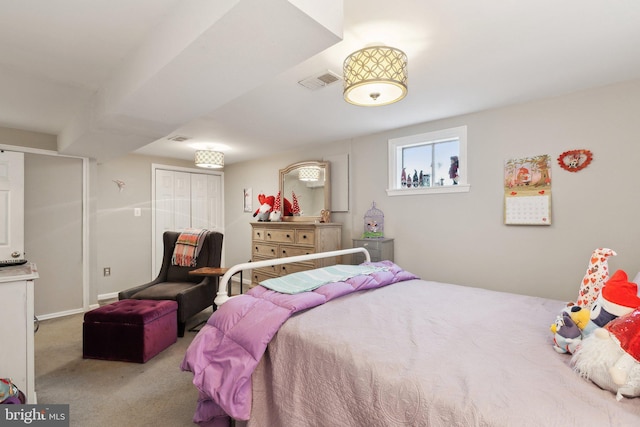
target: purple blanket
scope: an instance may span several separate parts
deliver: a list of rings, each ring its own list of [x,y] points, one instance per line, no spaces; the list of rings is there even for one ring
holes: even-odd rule
[[[336,282],[324,285],[313,291],[290,295],[280,293],[258,286],[243,295],[231,299],[217,309],[187,349],[181,368],[194,373],[193,383],[199,391],[199,400],[193,422],[207,426],[228,425],[228,416],[241,420],[248,420],[250,416],[252,395],[251,376],[266,349],[267,345],[283,323],[293,314],[323,304],[332,299],[361,290],[377,288],[417,277],[389,261],[381,261],[372,265],[388,267],[388,270],[354,277],[343,282]]]

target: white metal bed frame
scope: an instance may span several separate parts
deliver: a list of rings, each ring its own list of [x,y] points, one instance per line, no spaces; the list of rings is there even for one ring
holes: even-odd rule
[[[219,281],[218,285],[218,289],[214,303],[219,307],[231,298],[228,294],[227,291],[229,281],[233,275],[241,271],[258,268],[297,262],[302,262],[311,260],[339,256],[358,253],[364,253],[366,263],[371,261],[369,252],[363,247],[352,248],[326,252],[272,259],[260,261],[237,264],[229,268]]]

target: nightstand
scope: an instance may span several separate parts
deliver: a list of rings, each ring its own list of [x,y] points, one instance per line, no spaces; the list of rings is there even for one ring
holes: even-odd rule
[[[387,260],[394,261],[394,238],[363,238],[361,239],[353,239],[353,248],[362,247],[367,249],[370,255],[372,262]],[[365,261],[364,254],[353,254],[353,260],[355,264],[359,264]]]

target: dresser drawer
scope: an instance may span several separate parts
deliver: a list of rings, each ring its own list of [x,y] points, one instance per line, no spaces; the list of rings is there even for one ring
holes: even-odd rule
[[[272,278],[276,277],[275,275],[271,275],[266,273],[264,273],[262,269],[254,269],[252,272],[252,284],[253,286],[258,285],[262,281]]]
[[[316,253],[312,247],[311,248],[295,246],[280,246],[278,257],[285,257],[305,255]]]
[[[292,229],[286,229],[282,230],[276,229],[266,229],[265,239],[266,241],[282,243],[295,243],[295,231]]]
[[[315,243],[315,234],[313,230],[296,230],[296,238],[295,242],[296,244],[313,246]]]
[[[279,273],[283,276],[289,274],[309,270],[314,268],[314,263],[294,263],[292,264],[285,264],[278,266],[280,269]]]
[[[262,257],[273,258],[277,257],[278,251],[278,246],[276,245],[265,243],[255,242],[254,240],[252,250],[252,256]]]
[[[280,270],[279,265],[273,265],[275,266],[270,266],[257,268],[253,269],[253,273],[257,273],[262,275],[266,275],[272,277],[276,277],[279,273]]]
[[[265,240],[266,230],[265,228],[254,228],[252,233],[253,235],[252,239],[255,240]]]

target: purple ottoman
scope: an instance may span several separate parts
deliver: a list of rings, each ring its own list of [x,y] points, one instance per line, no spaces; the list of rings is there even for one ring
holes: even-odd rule
[[[83,358],[87,358],[144,363],[177,341],[177,302],[168,300],[146,300],[124,299],[85,313],[83,327]]]

